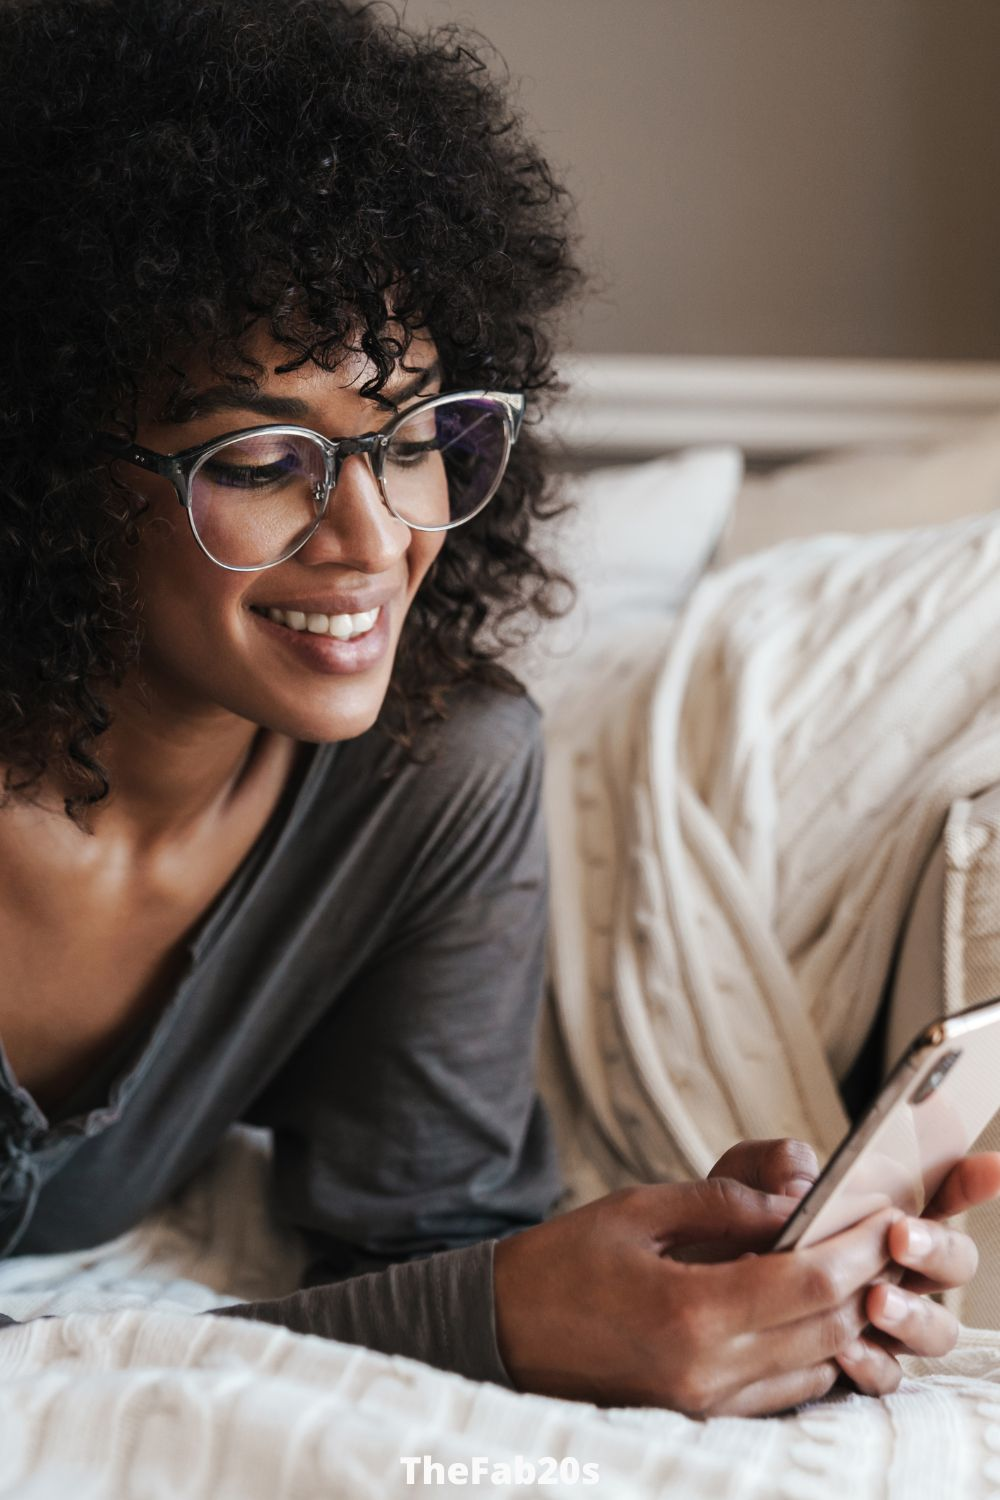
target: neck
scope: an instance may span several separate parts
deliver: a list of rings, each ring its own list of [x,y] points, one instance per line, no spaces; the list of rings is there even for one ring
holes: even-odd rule
[[[86,814],[88,827],[102,839],[149,854],[209,827],[229,811],[243,787],[269,733],[257,725],[215,704],[194,712],[189,702],[182,708],[128,682],[117,692],[107,695],[113,723],[99,741],[98,755],[112,783],[109,795]],[[52,805],[62,812],[64,797],[80,789],[65,781],[53,787]]]

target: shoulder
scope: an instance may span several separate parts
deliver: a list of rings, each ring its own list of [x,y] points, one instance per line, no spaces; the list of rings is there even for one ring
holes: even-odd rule
[[[529,693],[516,695],[479,683],[472,683],[454,693],[450,700],[447,718],[434,725],[428,737],[427,747],[430,758],[445,761],[455,757],[473,756],[479,766],[492,765],[500,771],[542,754],[542,711]]]
[[[372,732],[342,746],[344,757],[338,759],[340,785],[352,785],[356,805],[370,803],[393,846],[393,857],[407,866],[410,886],[423,889],[430,879],[435,887],[450,888],[526,862],[537,868],[543,862],[542,837],[543,725],[541,709],[528,694],[515,695],[477,682],[452,693],[446,718],[434,723],[416,748],[418,759],[407,758],[377,730],[379,748],[362,744]]]
[[[515,695],[481,684],[471,684],[453,697],[447,718],[434,726],[420,750],[427,794],[440,808],[447,803],[452,816],[474,822],[512,804],[535,808],[540,800],[543,760],[543,724],[541,710],[529,694]]]
[[[336,776],[343,778],[347,765],[359,779],[411,785],[419,782],[422,797],[455,793],[466,783],[484,787],[520,780],[529,768],[540,769],[543,756],[543,721],[541,709],[529,693],[514,694],[478,681],[456,687],[448,697],[446,715],[422,728],[412,756],[393,743],[378,723],[355,740],[343,742],[337,747]]]

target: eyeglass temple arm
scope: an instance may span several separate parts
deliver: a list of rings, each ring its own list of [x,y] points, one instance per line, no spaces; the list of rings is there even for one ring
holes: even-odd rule
[[[176,483],[181,471],[176,458],[160,455],[149,450],[107,433],[100,432],[95,435],[95,445],[98,450],[116,458],[167,478]]]

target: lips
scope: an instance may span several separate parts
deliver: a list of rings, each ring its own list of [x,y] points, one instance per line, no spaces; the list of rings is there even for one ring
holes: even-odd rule
[[[387,603],[397,591],[388,592],[384,590],[380,592],[338,594],[334,593],[304,597],[300,599],[284,598],[250,602],[248,607],[255,612],[267,614],[270,609],[277,609],[283,612],[300,612],[306,614],[324,614],[328,616],[361,614],[377,609]]]
[[[378,608],[374,624],[362,633],[345,640],[327,632],[315,633],[308,629],[296,629],[275,621],[261,607],[251,606],[248,611],[260,629],[294,659],[320,673],[337,675],[361,672],[377,665],[391,650],[391,634],[388,609]]]

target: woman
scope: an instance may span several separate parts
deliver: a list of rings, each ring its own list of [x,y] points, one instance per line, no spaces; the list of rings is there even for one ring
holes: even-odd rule
[[[639,1189],[543,1223],[560,1190],[548,1123],[532,1086],[534,1026],[542,981],[545,899],[538,711],[498,660],[504,623],[522,610],[545,614],[553,580],[531,550],[531,524],[546,515],[533,422],[550,385],[553,319],[575,282],[562,195],[468,45],[452,33],[424,42],[335,0],[17,0],[0,11],[4,199],[9,227],[4,309],[0,754],[7,796],[0,822],[2,1252],[53,1252],[100,1242],[124,1230],[186,1179],[236,1120],[274,1130],[274,1211],[308,1235],[315,1255],[305,1291],[228,1311],[366,1344],[528,1390],[710,1410],[772,1411],[827,1390],[842,1368],[864,1390],[892,1389],[900,1348],[937,1353],[955,1338],[949,1315],[917,1293],[970,1276],[976,1252],[965,1237],[882,1214],[814,1251],[745,1259],[769,1243],[816,1165],[806,1147],[780,1142],[737,1147],[707,1183]],[[947,1214],[997,1190],[998,1164],[990,1158],[963,1164],[938,1205]],[[914,1271],[910,1292],[869,1288],[891,1257]]]

